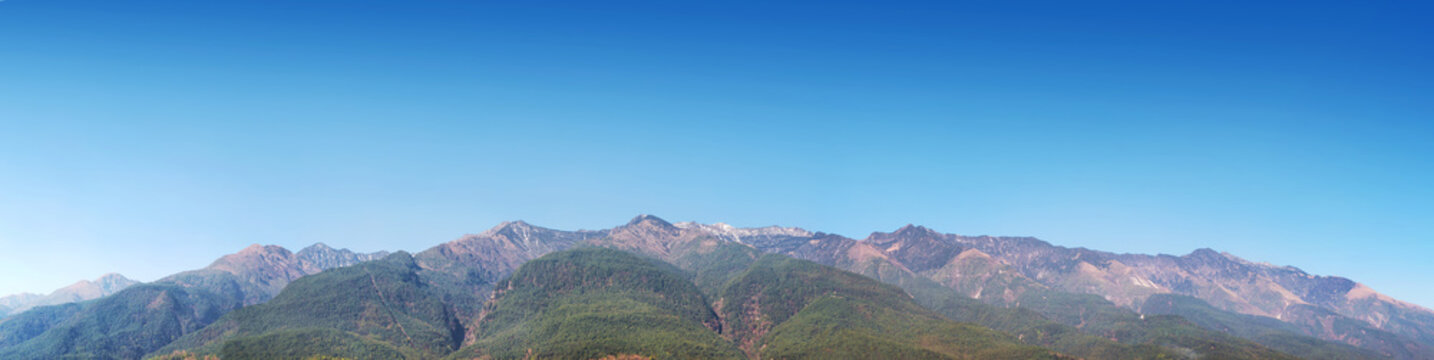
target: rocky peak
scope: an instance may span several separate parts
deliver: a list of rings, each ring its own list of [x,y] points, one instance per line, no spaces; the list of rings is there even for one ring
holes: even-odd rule
[[[1189,254],[1179,257],[1188,264],[1193,265],[1199,265],[1217,267],[1244,267],[1246,262],[1233,260],[1230,256],[1221,253],[1209,248],[1201,248],[1193,251]]]
[[[236,253],[223,256],[204,269],[178,274],[159,280],[184,284],[209,277],[215,272],[222,272],[234,275],[236,280],[244,284],[244,304],[256,304],[267,300],[278,293],[292,280],[332,268],[341,267],[386,256],[387,252],[364,254],[356,253],[347,249],[335,249],[325,244],[317,243],[294,253],[278,245],[251,245]]]
[[[894,231],[895,236],[935,236],[940,234],[935,231],[923,226],[911,224],[908,224]]]
[[[642,214],[635,217],[626,224],[625,227],[641,226],[662,228],[665,229],[677,229],[674,225],[654,215]]]
[[[510,236],[526,232],[530,232],[535,229],[543,229],[520,220],[515,221],[505,221],[480,234],[480,236],[495,236],[501,234],[506,234]]]
[[[1264,276],[1260,266],[1251,264],[1228,255],[1206,248],[1201,248],[1178,258],[1178,265],[1187,272],[1203,278],[1214,283],[1235,282],[1247,282],[1256,281]]]
[[[253,257],[257,256],[261,257],[270,256],[291,256],[292,254],[289,250],[277,245],[263,245],[255,243],[248,246],[236,253],[224,256],[221,259],[233,257]]]
[[[923,226],[909,224],[889,233],[874,232],[864,241],[871,244],[882,251],[908,266],[912,271],[921,271],[942,266],[953,257],[960,253],[962,247],[955,243],[951,236],[939,233]]]
[[[302,249],[298,252],[296,254],[302,257],[303,255],[308,254],[328,253],[337,252],[345,252],[349,251],[346,249],[338,250],[340,249],[335,249],[322,242],[319,242]]]
[[[275,268],[297,267],[293,253],[280,246],[274,245],[265,245],[253,244],[236,253],[223,256],[206,268],[223,271],[238,275],[242,275],[247,273],[260,272]]]
[[[299,264],[306,273],[314,273],[333,268],[348,266],[361,262],[380,259],[390,254],[386,250],[372,253],[360,253],[345,249],[335,249],[321,242],[300,250],[295,257]]]
[[[100,288],[103,292],[107,294],[115,292],[132,285],[139,283],[139,282],[128,278],[118,273],[108,273],[93,281],[94,284]]]
[[[670,254],[669,250],[676,244],[687,243],[703,238],[706,233],[696,228],[684,229],[655,216],[649,215],[639,215],[626,224],[609,230],[607,236],[598,241],[599,245],[634,251],[663,259]]]
[[[95,280],[82,280],[64,288],[60,289],[49,295],[50,299],[46,305],[86,300],[103,297],[138,283],[138,282],[124,277],[116,273],[109,273]]]
[[[650,239],[669,239],[679,236],[683,233],[682,229],[658,217],[644,214],[636,217],[624,225],[613,229],[612,233],[621,233],[631,237]]]
[[[1200,248],[1193,251],[1189,254],[1183,257],[1190,258],[1211,258],[1222,257],[1219,252],[1209,248]]]
[[[946,242],[941,240],[945,235],[920,225],[908,224],[890,233],[874,232],[867,237],[866,241],[884,245],[896,242],[911,242],[915,241],[924,242]]]
[[[335,249],[325,243],[321,242],[317,242],[307,247],[300,250],[300,253],[307,251],[331,251]]]
[[[535,257],[547,252],[566,247],[573,243],[592,237],[602,237],[606,231],[562,231],[533,225],[523,221],[506,221],[480,234],[469,236],[459,240],[460,242],[505,244],[514,248],[529,252]]]

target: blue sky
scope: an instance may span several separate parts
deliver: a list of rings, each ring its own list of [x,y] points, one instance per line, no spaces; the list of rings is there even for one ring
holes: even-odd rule
[[[1031,235],[1062,245],[1123,252],[1184,254],[1202,246],[1317,273],[1348,276],[1398,298],[1431,307],[1434,242],[1434,71],[1434,41],[1428,5],[1376,1],[1262,5],[1239,2],[1162,3],[844,2],[787,3],[388,1],[190,1],[6,0],[0,11],[0,293],[41,292],[112,271],[146,281],[205,264],[254,242],[297,248],[317,242],[360,250],[418,250],[516,218],[560,229],[610,228],[640,213],[741,226],[788,225],[859,237],[913,223],[960,234]]]

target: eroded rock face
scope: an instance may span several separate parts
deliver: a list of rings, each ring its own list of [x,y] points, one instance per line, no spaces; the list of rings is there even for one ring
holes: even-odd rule
[[[359,253],[344,249],[335,249],[323,243],[317,243],[294,253],[304,271],[311,274],[334,268],[348,266],[362,262],[381,259],[389,255],[389,251],[382,251],[371,253]]]

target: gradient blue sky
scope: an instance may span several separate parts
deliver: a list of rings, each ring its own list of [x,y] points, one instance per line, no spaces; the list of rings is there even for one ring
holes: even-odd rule
[[[1345,275],[1401,299],[1433,306],[1434,240],[1434,29],[1430,5],[1379,1],[1308,1],[1265,6],[1243,2],[975,2],[771,3],[759,2],[342,1],[8,0],[0,3],[0,293],[46,291],[114,271],[145,281],[205,264],[254,242],[298,248],[317,242],[361,250],[418,250],[513,219],[564,229],[611,227],[637,214],[748,226],[782,224],[859,237],[913,223],[960,234],[1031,235],[1059,244],[1120,252],[1184,254],[1202,246],[1321,274]]]

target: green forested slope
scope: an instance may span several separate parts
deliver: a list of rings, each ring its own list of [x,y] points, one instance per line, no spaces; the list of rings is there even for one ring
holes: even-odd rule
[[[78,308],[63,308],[62,312],[77,311],[38,334],[15,345],[0,349],[0,359],[14,360],[83,359],[136,359],[145,354],[162,347],[186,333],[200,329],[225,313],[240,306],[241,297],[218,293],[225,288],[211,289],[195,287],[184,287],[172,284],[140,284],[107,297],[80,304]],[[49,309],[38,309],[43,313]]]
[[[671,265],[617,250],[597,248],[585,248],[549,254],[525,264],[508,279],[499,283],[497,293],[486,310],[474,343],[450,357],[455,359],[488,356],[498,359],[527,358],[585,359],[619,355],[688,359],[740,358],[741,354],[712,328],[720,322],[695,285]]]
[[[971,324],[952,322],[918,305],[899,288],[856,274],[810,262],[779,255],[766,255],[756,261],[750,268],[728,283],[719,300],[727,335],[747,353],[765,358],[845,358],[854,359],[887,358],[1023,359],[1060,357],[1052,351],[1022,344],[1011,336]]]
[[[1383,357],[1371,351],[1344,344],[1320,340],[1302,333],[1298,326],[1271,318],[1233,313],[1216,308],[1202,300],[1188,296],[1168,294],[1152,295],[1142,306],[1141,311],[1148,314],[1177,315],[1204,328],[1226,333],[1248,339],[1265,346],[1307,359],[1377,359]]]
[[[178,350],[187,350],[201,355],[212,354],[227,359],[261,359],[317,356],[322,355],[361,359],[430,358],[444,355],[456,349],[464,334],[457,320],[428,286],[419,280],[418,267],[407,253],[399,252],[384,259],[332,270],[296,280],[271,301],[231,312],[205,329],[185,336],[155,354],[164,354]]]

